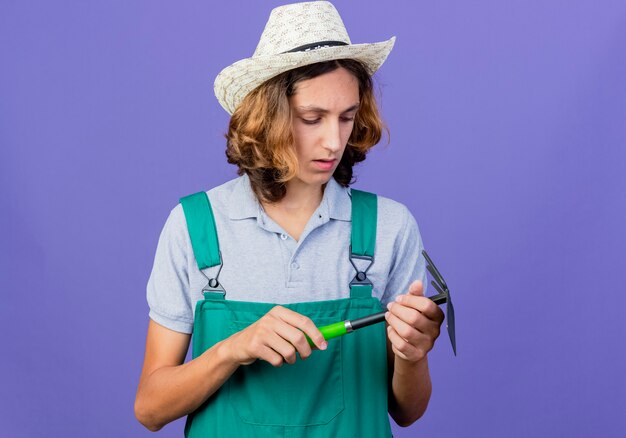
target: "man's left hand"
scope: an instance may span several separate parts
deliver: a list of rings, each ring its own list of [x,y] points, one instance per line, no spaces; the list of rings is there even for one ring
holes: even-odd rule
[[[414,363],[421,361],[433,347],[435,341],[440,333],[440,327],[444,319],[444,313],[437,305],[428,298],[423,296],[423,286],[421,281],[417,280],[412,283],[407,294],[399,295],[394,303],[388,303],[388,311],[385,316],[388,324],[387,332],[394,354],[401,359]]]

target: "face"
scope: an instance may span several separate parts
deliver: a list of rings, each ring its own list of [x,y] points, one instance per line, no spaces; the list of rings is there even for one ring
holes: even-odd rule
[[[294,145],[299,165],[296,179],[307,185],[320,186],[328,182],[337,167],[342,156],[353,128],[355,115],[359,105],[358,80],[349,72],[342,67],[331,72],[299,82],[295,85],[295,92],[289,99],[292,115],[292,123],[294,135]]]

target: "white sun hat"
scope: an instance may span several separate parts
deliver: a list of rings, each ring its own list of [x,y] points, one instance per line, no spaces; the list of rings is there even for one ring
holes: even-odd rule
[[[238,61],[222,70],[215,79],[214,88],[215,94],[222,107],[231,115],[248,93],[267,80],[283,72],[306,65],[324,61],[349,58],[361,61],[371,75],[383,64],[394,45],[395,37],[383,42],[359,44],[352,44],[341,18],[333,5],[325,0],[285,5],[273,9],[252,57]]]

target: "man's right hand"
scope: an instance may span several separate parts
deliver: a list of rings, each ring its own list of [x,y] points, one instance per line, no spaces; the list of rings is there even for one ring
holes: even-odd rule
[[[259,359],[265,360],[275,367],[280,367],[285,362],[292,364],[296,362],[296,351],[302,359],[306,359],[311,354],[312,350],[306,338],[305,333],[321,351],[326,349],[327,343],[321,333],[312,321],[307,317],[282,306],[276,306],[254,323],[243,330],[234,334],[224,341],[222,345],[234,362],[240,365],[248,365]]]

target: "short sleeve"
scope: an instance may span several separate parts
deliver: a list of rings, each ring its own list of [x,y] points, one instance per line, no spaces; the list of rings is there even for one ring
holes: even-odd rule
[[[421,280],[424,286],[424,295],[426,295],[427,287],[426,268],[425,259],[422,253],[424,247],[418,225],[414,217],[406,207],[402,205],[402,213],[404,217],[403,225],[395,238],[392,258],[392,262],[386,287],[382,297],[381,302],[385,307],[390,302],[394,301],[396,296],[407,293],[410,284],[416,280]]]
[[[191,334],[193,327],[193,310],[190,297],[190,287],[188,263],[191,245],[182,208],[180,204],[170,212],[159,238],[153,266],[147,285],[147,299],[150,310],[149,315],[152,320],[165,327],[178,332]]]

